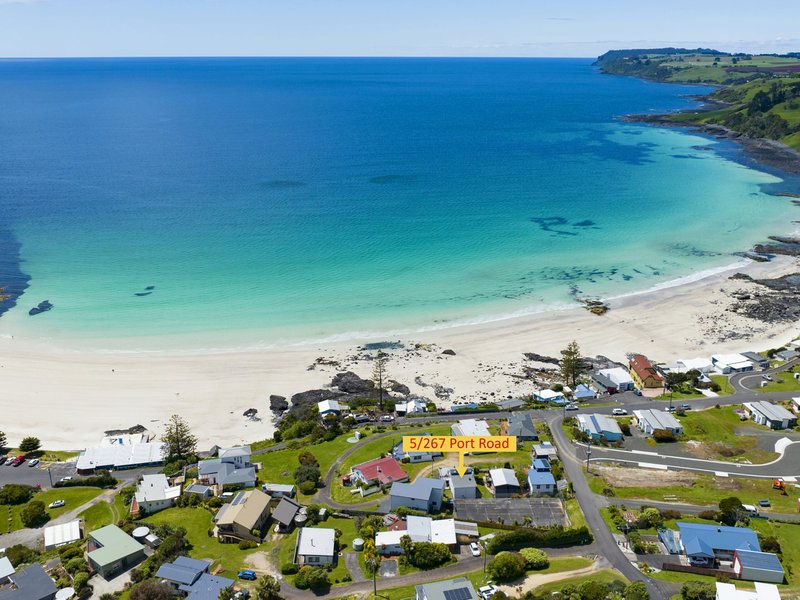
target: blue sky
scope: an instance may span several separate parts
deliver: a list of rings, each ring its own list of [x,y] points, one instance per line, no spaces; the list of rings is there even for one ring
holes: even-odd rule
[[[567,0],[546,2],[539,0],[77,0],[0,0],[0,57],[81,56],[340,55],[421,56],[595,56],[610,48],[674,45],[690,47],[709,46],[724,50],[782,52],[800,49],[800,2],[727,0],[724,4],[684,0],[653,3],[640,0]]]

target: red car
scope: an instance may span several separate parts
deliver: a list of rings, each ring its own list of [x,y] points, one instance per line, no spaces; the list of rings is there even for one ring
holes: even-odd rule
[[[16,467],[17,467],[24,463],[26,458],[24,455],[20,455],[22,456],[17,456],[15,460],[13,461],[11,466]]]

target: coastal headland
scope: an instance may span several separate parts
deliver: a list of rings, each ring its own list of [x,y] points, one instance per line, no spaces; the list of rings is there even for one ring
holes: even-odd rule
[[[586,356],[601,355],[624,361],[626,353],[641,352],[659,361],[717,353],[777,347],[799,335],[797,289],[778,285],[775,290],[757,281],[773,280],[798,272],[797,258],[781,255],[768,262],[745,261],[731,269],[669,287],[607,301],[610,309],[600,317],[577,305],[574,309],[416,334],[400,340],[398,347],[388,351],[387,375],[419,396],[434,398],[441,407],[465,400],[499,400],[536,390],[535,367],[549,366],[525,358],[525,352],[556,357],[571,340],[577,340]],[[199,438],[200,447],[263,440],[273,435],[269,395],[285,396],[328,386],[336,373],[349,370],[369,379],[375,353],[359,349],[359,343],[299,346],[271,350],[210,353],[109,353],[80,351],[17,339],[0,339],[0,365],[6,397],[14,400],[14,418],[5,420],[4,428],[11,444],[28,435],[37,435],[48,448],[77,450],[96,444],[104,431],[140,424],[159,434],[170,414],[182,414]],[[261,421],[242,416],[248,408],[257,408]]]

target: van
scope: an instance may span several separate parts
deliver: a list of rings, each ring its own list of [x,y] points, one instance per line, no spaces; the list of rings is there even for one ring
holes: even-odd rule
[[[744,504],[742,506],[743,509],[749,517],[757,517],[759,516],[759,512],[756,506],[752,505]]]

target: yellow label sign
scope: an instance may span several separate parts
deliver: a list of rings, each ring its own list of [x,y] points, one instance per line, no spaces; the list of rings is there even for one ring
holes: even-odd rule
[[[403,452],[456,452],[460,453],[471,452],[515,452],[517,448],[516,444],[517,440],[516,436],[403,436]]]

